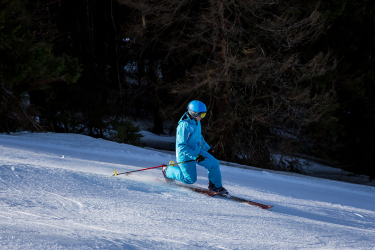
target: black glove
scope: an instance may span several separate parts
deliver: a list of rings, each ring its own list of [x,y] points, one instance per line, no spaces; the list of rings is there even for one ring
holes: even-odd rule
[[[197,159],[196,157],[196,162],[199,163],[205,160],[206,158],[201,155],[198,155]]]

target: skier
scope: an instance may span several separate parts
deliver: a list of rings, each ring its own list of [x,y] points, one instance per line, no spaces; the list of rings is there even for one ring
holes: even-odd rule
[[[205,117],[207,112],[206,105],[202,102],[195,100],[189,103],[187,108],[188,110],[181,118],[178,125],[176,133],[176,156],[178,162],[185,162],[178,165],[180,166],[167,166],[162,168],[162,170],[164,177],[167,182],[172,182],[176,180],[180,181],[186,184],[191,184],[195,183],[197,179],[196,164],[202,166],[208,170],[209,190],[217,192],[224,196],[229,196],[228,191],[222,186],[222,182],[220,168],[218,160],[211,155],[207,151],[211,148],[205,141],[201,133],[201,127],[200,120]],[[190,160],[197,160],[188,162]]]

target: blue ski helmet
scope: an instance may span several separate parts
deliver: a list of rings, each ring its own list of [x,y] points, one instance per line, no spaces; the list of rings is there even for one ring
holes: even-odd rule
[[[200,115],[202,119],[205,115],[207,111],[206,106],[203,102],[196,100],[189,102],[187,109],[188,108],[189,113],[194,117],[198,117],[196,116]]]

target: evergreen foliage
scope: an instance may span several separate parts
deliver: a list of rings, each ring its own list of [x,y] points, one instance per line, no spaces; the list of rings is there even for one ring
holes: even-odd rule
[[[144,147],[146,145],[140,139],[144,136],[138,132],[140,132],[139,126],[134,125],[134,123],[128,120],[125,121],[116,123],[115,126],[115,132],[111,132],[110,135],[109,139],[116,142],[130,144],[132,145]]]
[[[375,99],[374,79],[375,73],[375,59],[373,56],[375,45],[375,2],[370,0],[342,1],[324,1],[321,7],[322,11],[328,18],[327,24],[331,27],[322,38],[315,46],[323,46],[331,48],[332,52],[339,60],[337,69],[322,80],[325,84],[333,86],[337,92],[339,106],[336,113],[336,132],[334,135],[335,148],[329,141],[326,141],[331,148],[325,148],[325,152],[330,158],[339,162],[340,166],[351,172],[369,175],[375,178],[375,168],[373,167],[375,147],[373,142],[375,139],[375,111],[374,107]]]
[[[0,103],[1,107],[0,112],[0,131],[8,132],[17,130],[22,127],[24,129],[31,125],[36,129],[40,131],[42,128],[36,123],[35,118],[38,114],[37,110],[32,110],[33,106],[30,105],[29,92],[34,88],[46,88],[49,83],[57,80],[65,82],[72,82],[76,81],[79,75],[79,70],[77,61],[65,55],[61,57],[54,57],[48,44],[35,40],[36,35],[32,28],[33,28],[31,15],[28,11],[23,1],[13,0],[1,0],[0,7]]]

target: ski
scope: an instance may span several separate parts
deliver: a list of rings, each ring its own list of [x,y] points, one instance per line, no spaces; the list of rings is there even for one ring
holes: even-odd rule
[[[172,185],[191,190],[192,191],[211,197],[218,196],[222,198],[231,200],[236,202],[243,203],[260,208],[267,210],[273,207],[273,205],[267,205],[259,203],[245,199],[238,197],[230,195],[231,196],[226,196],[220,195],[220,193],[197,187],[189,185],[190,186],[184,185],[183,185],[173,182],[175,183],[168,183],[168,185]],[[158,177],[156,180],[161,181]]]
[[[244,203],[253,206],[261,208],[267,210],[273,207],[272,205],[267,205],[244,199],[242,198],[230,195],[231,196],[224,196],[220,195],[220,193],[204,189],[193,186],[180,185],[175,183],[171,185],[174,185],[191,190],[195,192],[199,193],[212,197],[217,196],[234,201],[241,203]]]
[[[237,197],[233,196],[228,197],[220,196],[237,202],[244,203],[245,203],[249,205],[254,206],[267,210],[273,207],[272,205],[267,205],[259,203],[252,201]]]
[[[188,189],[198,193],[203,194],[207,196],[213,197],[217,195],[219,195],[219,193],[217,192],[212,191],[199,188],[193,186],[189,186],[181,185],[175,183],[171,185],[176,185],[176,186]]]

